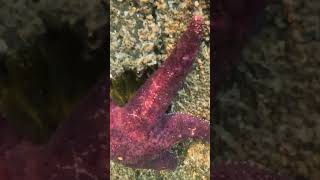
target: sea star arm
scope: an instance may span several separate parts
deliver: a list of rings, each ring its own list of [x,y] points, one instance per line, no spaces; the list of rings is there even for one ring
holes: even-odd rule
[[[156,128],[151,132],[149,141],[147,142],[154,148],[152,151],[160,153],[154,154],[151,160],[145,160],[136,164],[133,164],[132,167],[154,169],[158,170],[169,169],[174,170],[177,165],[177,161],[173,154],[168,151],[172,146],[183,139],[192,138],[203,140],[209,142],[210,140],[210,132],[209,128],[208,123],[194,116],[188,114],[182,113],[176,113],[170,114],[164,116],[162,120],[165,124],[164,127]]]
[[[159,127],[154,127],[152,131],[146,136],[143,137],[147,139],[131,138],[128,137],[137,136],[135,131],[125,134],[112,130],[111,132],[116,139],[112,139],[110,140],[119,142],[113,144],[112,152],[113,156],[118,160],[127,165],[134,168],[141,168],[161,170],[164,169],[173,169],[177,166],[176,158],[171,154],[168,151],[171,147],[179,141],[189,138],[194,138],[209,141],[210,132],[208,122],[202,120],[192,115],[180,113],[175,113],[162,116],[163,125]]]
[[[174,113],[172,114],[164,115],[162,120],[165,124],[164,127],[159,128],[155,128],[150,135],[150,143],[157,142],[159,147],[154,147],[160,149],[168,149],[178,142],[184,139],[190,138],[203,140],[209,142],[210,140],[210,128],[207,122],[197,117],[188,114],[182,113]]]
[[[185,32],[183,34],[171,54],[158,70],[154,73],[151,76],[137,92],[135,96],[126,104],[125,108],[128,113],[137,115],[142,116],[144,121],[147,120],[149,125],[154,125],[159,116],[165,112],[170,104],[173,98],[181,87],[184,79],[192,67],[192,64],[198,52],[199,46],[201,41],[202,33],[202,20],[200,16],[195,16]]]

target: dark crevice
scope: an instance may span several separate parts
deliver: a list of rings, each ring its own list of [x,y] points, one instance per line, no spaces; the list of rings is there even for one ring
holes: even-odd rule
[[[8,117],[9,121],[16,125],[18,132],[28,137],[36,142],[45,142],[56,129],[62,121],[68,117],[73,108],[102,75],[106,65],[105,63],[106,51],[103,45],[105,41],[104,33],[98,31],[89,38],[87,29],[85,25],[85,20],[81,20],[72,26],[66,23],[57,24],[51,20],[45,19],[46,33],[34,38],[34,44],[17,51],[16,56],[9,56],[0,63],[1,81],[9,82],[2,87],[1,91],[9,90],[3,97],[0,91],[1,108]],[[8,76],[1,76],[5,74]]]

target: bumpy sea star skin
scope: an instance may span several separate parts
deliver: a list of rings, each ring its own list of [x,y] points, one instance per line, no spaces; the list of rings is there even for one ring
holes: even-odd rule
[[[212,167],[211,178],[215,180],[288,180],[291,178],[281,175],[272,173],[272,172],[266,169],[259,168],[257,165],[251,164],[247,162],[224,162],[220,164],[216,166],[217,165],[212,165]]]
[[[109,148],[107,141],[107,110],[108,105],[107,94],[107,82],[103,81],[93,88],[88,95],[75,109],[68,120],[63,123],[47,145],[36,145],[19,138],[14,134],[9,131],[9,127],[4,118],[0,118],[0,128],[1,132],[0,147],[0,179],[3,180],[68,180],[97,180],[106,179],[107,175],[106,169],[106,165],[109,160],[108,154]]]
[[[153,74],[137,92],[135,96],[123,107],[119,107],[111,101],[110,110],[110,123],[111,159],[131,167],[153,169],[159,170],[164,169],[174,169],[177,165],[175,157],[167,151],[175,144],[181,140],[188,138],[194,138],[209,141],[209,123],[191,115],[181,113],[165,114],[173,98],[181,87],[184,79],[192,67],[193,62],[198,52],[202,35],[202,20],[200,16],[194,16],[192,21],[178,42],[176,47],[168,58],[157,71]]]

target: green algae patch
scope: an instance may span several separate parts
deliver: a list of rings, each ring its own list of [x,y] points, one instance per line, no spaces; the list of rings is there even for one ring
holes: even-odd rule
[[[112,99],[113,100],[119,105],[121,106],[126,104],[135,94],[135,93],[146,80],[148,77],[150,73],[154,71],[153,67],[148,69],[149,73],[147,71],[141,75],[137,75],[137,73],[133,71],[129,70],[124,73],[116,78],[111,80],[110,91],[110,95]]]

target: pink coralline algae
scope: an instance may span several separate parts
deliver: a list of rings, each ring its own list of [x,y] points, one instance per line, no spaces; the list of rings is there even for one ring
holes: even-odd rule
[[[183,113],[179,113],[165,114],[173,98],[181,87],[184,79],[192,67],[193,62],[198,52],[202,36],[202,18],[199,16],[195,16],[184,33],[169,57],[156,72],[151,75],[151,76],[137,92],[135,96],[124,106],[120,107],[110,100],[110,151],[111,159],[133,168],[141,168],[161,170],[164,169],[174,169],[177,165],[176,159],[169,151],[172,146],[179,141],[188,138],[194,138],[202,140],[209,141],[210,134],[209,123],[191,115]]]
[[[259,168],[257,165],[251,164],[247,162],[224,162],[216,166],[212,164],[211,167],[211,179],[216,180],[289,180],[289,178],[285,176],[277,174],[272,173],[271,171],[267,169]]]
[[[2,115],[0,118],[0,179],[3,180],[100,180],[105,179],[108,175],[106,170],[107,162],[109,161],[108,152],[109,146],[107,146],[107,109],[108,105],[107,94],[107,81],[101,81],[90,91],[88,95],[75,109],[68,120],[61,125],[48,143],[44,145],[36,145],[15,134],[6,120]]]

